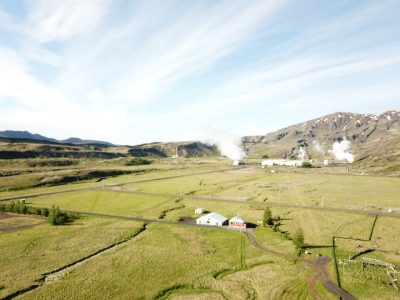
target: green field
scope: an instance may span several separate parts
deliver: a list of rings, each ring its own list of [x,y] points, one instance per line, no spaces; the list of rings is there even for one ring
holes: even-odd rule
[[[320,280],[313,280],[315,271],[311,264],[294,261],[296,251],[290,238],[298,228],[302,228],[305,238],[305,248],[310,254],[302,254],[303,259],[314,260],[317,253],[330,257],[327,267],[331,278],[338,284],[331,238],[336,237],[336,262],[341,286],[358,299],[397,299],[400,295],[391,284],[385,268],[370,266],[362,270],[360,263],[364,258],[372,258],[400,266],[400,220],[398,214],[400,187],[399,178],[356,176],[349,174],[324,174],[307,170],[301,173],[288,170],[275,174],[254,166],[232,169],[225,160],[176,160],[166,159],[144,168],[143,172],[107,178],[101,181],[91,180],[54,186],[47,186],[3,191],[0,197],[17,196],[92,187],[97,190],[84,190],[27,198],[25,204],[38,207],[58,206],[63,210],[81,212],[80,218],[67,225],[51,226],[43,217],[17,216],[0,219],[0,255],[2,270],[0,277],[0,298],[35,285],[39,286],[16,297],[23,299],[261,299],[335,299],[334,295],[327,291]],[[195,209],[199,207],[222,214],[229,218],[238,214],[254,225],[259,225],[268,202],[279,226],[277,231],[260,226],[252,232],[260,245],[287,256],[286,258],[257,248],[239,231],[214,228],[187,226],[178,220],[185,218],[196,218]],[[125,242],[79,264],[47,284],[43,282],[44,275],[85,258],[120,241]],[[23,181],[38,176],[37,172],[12,176],[0,184],[8,184],[21,176]],[[368,210],[386,210],[395,209],[393,215],[379,216],[375,223],[375,216],[368,214]],[[356,258],[357,262],[339,263],[367,249],[371,251]],[[130,238],[143,229],[145,221],[123,219],[122,217],[142,218],[151,220],[137,237]],[[349,209],[347,211],[331,211],[329,207]],[[300,208],[296,205],[308,205],[319,209]],[[1,230],[9,227],[17,228],[13,231]],[[288,207],[280,207],[273,204],[293,205]],[[142,167],[134,166],[131,170],[138,170]],[[62,172],[68,172],[68,168],[63,168]],[[101,214],[95,216],[84,213]]]

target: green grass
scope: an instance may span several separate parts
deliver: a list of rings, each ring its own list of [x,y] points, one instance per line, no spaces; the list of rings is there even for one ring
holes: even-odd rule
[[[318,282],[313,292],[306,286],[313,270],[256,249],[238,232],[151,223],[146,231],[136,238],[74,269],[61,280],[41,287],[22,296],[27,299],[96,299],[113,298],[154,299],[158,296],[170,299],[262,299],[313,298],[314,292],[322,299],[331,299],[331,295]],[[256,167],[204,174],[195,173],[228,168],[227,160],[197,159],[165,159],[146,166],[146,173],[123,175],[98,182],[90,181],[58,186],[0,193],[1,198],[7,195],[19,195],[128,182],[133,182],[121,188],[127,190],[174,194],[179,196],[138,195],[101,190],[73,192],[27,199],[29,205],[49,207],[55,205],[66,210],[112,214],[156,219],[163,215],[165,220],[175,221],[182,217],[197,217],[193,211],[199,207],[220,213],[229,218],[239,214],[250,222],[256,223],[262,219],[264,203],[273,202],[331,207],[362,208],[365,204],[370,208],[400,208],[397,197],[400,193],[399,178],[319,174],[314,170],[306,170],[304,174],[294,173],[269,174],[268,170]],[[0,296],[30,285],[39,276],[91,253],[122,238],[140,227],[140,223],[107,218],[84,217],[71,225],[58,227],[42,224],[26,230],[10,233],[0,233],[0,250],[6,254],[0,258],[6,272],[0,275]],[[299,226],[303,229],[308,251],[332,256],[332,235],[368,239],[374,217],[362,213],[351,213],[277,207],[270,207],[274,217],[281,216],[281,229],[292,235]],[[370,246],[378,250],[367,255],[400,265],[400,218],[378,217],[371,241],[337,240],[338,257],[344,258]],[[339,270],[344,287],[358,298],[392,298],[397,295],[385,280],[375,279],[370,287],[366,287],[371,274],[381,275],[380,271],[360,272],[357,268],[349,266],[343,271],[340,265]],[[268,228],[260,227],[254,233],[258,241],[266,247],[290,254],[295,254],[293,243],[283,235]],[[224,197],[234,200],[248,199],[246,204],[180,197],[180,193],[218,197]],[[97,168],[99,162],[82,161],[79,167],[92,165]],[[12,176],[26,181],[38,174]],[[329,265],[330,274],[334,279],[334,267],[332,259]],[[103,162],[113,168],[122,161]],[[34,248],[25,254],[24,249]]]
[[[114,250],[104,254],[101,258],[89,261],[75,269],[61,281],[50,285],[46,285],[24,295],[21,299],[62,299],[67,297],[71,299],[103,299],[107,298],[120,299],[154,299],[169,292],[179,295],[183,293],[199,294],[208,293],[223,295],[230,299],[244,299],[250,291],[255,291],[260,299],[269,299],[268,292],[261,287],[267,282],[269,287],[274,282],[284,285],[294,278],[300,280],[305,274],[292,265],[280,260],[276,260],[247,269],[241,270],[241,253],[240,246],[242,238],[240,233],[228,231],[170,226],[153,224],[138,238],[133,240]],[[258,251],[245,251],[247,259],[272,259]],[[212,275],[222,269],[232,269],[237,270],[221,279],[215,279]],[[279,272],[285,272],[281,277],[276,277]],[[246,250],[250,245],[245,241]],[[261,268],[263,276],[259,278]]]
[[[138,222],[113,220],[105,218],[83,217],[70,225],[60,226],[52,226],[46,223],[26,230],[4,233],[0,232],[1,265],[0,282],[4,287],[0,292],[0,297],[2,297],[30,285],[40,278],[43,274],[59,268],[75,261],[124,238],[136,231],[142,225]]]
[[[68,193],[57,195],[46,196],[35,198],[30,198],[28,204],[34,206],[49,207],[53,205],[58,206],[63,210],[70,210],[82,212],[108,213],[128,216],[152,218],[158,218],[163,210],[167,209],[176,204],[173,198],[154,196],[136,195],[124,193],[117,193],[100,190],[96,191],[84,191]]]

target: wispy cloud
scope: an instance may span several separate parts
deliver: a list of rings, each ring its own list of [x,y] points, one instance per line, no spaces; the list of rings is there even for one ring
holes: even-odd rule
[[[99,22],[107,12],[111,3],[111,0],[87,0],[83,1],[77,0],[37,0],[29,2],[29,14],[26,23],[26,31],[31,37],[41,43],[49,42],[55,40],[62,40],[67,39],[76,35],[87,34],[94,30]]]
[[[400,78],[400,33],[395,30],[400,24],[399,7],[397,1],[343,1],[326,4],[291,1],[205,1],[191,2],[179,1],[37,0],[27,2],[26,7],[2,11],[0,2],[0,66],[0,127],[34,130],[61,138],[71,135],[110,140],[119,143],[131,143],[156,140],[198,138],[205,126],[226,127],[241,134],[263,133],[277,126],[283,126],[335,110],[365,111],[369,109],[380,110],[394,106],[400,94],[396,84]]]

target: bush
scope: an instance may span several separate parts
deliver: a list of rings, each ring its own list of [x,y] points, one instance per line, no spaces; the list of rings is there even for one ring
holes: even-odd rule
[[[126,162],[125,163],[126,166],[130,166],[143,165],[147,165],[152,163],[152,161],[150,160],[145,159],[141,158],[134,158]]]
[[[314,166],[309,162],[303,162],[302,164],[302,168],[311,168]]]
[[[49,211],[48,208],[41,208],[39,214],[46,217],[49,215]]]
[[[267,155],[262,155],[262,158],[265,159],[269,158],[269,156]]]
[[[36,215],[40,215],[40,209],[34,207],[30,207],[30,205],[27,210],[27,213],[30,214]]]
[[[61,225],[71,221],[71,219],[69,215],[60,211],[59,207],[52,206],[49,211],[48,220],[50,224],[55,225]]]

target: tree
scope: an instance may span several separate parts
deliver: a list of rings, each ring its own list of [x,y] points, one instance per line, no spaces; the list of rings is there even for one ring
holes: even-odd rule
[[[59,207],[52,206],[49,211],[48,220],[50,224],[55,225],[60,225],[69,222],[71,219],[69,215],[65,213],[61,212]]]
[[[314,166],[309,162],[303,162],[302,164],[302,168],[311,168]]]
[[[47,216],[49,215],[49,211],[48,208],[41,208],[40,211],[40,215],[48,217]]]
[[[264,211],[263,220],[263,225],[265,226],[269,225],[267,226],[272,226],[273,224],[272,212],[271,211],[269,207],[266,207]]]
[[[302,229],[300,228],[298,228],[294,234],[292,238],[293,243],[297,251],[299,251],[303,248],[304,244],[304,234]]]

